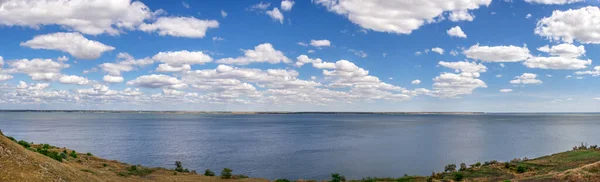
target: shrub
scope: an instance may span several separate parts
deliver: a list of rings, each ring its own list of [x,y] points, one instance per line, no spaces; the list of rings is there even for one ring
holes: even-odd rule
[[[332,173],[331,175],[332,179],[328,182],[341,182],[346,181],[345,176],[343,176],[337,173]]]
[[[519,173],[523,173],[527,170],[525,166],[518,166],[516,171]]]
[[[189,172],[189,171],[186,167],[185,170],[182,166],[182,162],[178,161],[175,162],[176,169],[175,167],[175,171],[180,172]]]
[[[21,140],[17,142],[18,144],[26,148],[30,148],[31,146],[28,142]]]
[[[454,172],[453,179],[456,181],[461,181],[464,177],[462,173],[458,172],[456,172],[455,174]]]
[[[49,149],[52,147],[48,144],[43,144],[41,145],[43,149]]]
[[[286,179],[277,179],[273,182],[292,182],[290,180]]]
[[[92,154],[88,152],[88,153],[85,154],[88,156],[94,156]]]
[[[205,176],[215,176],[215,173],[209,169],[206,169],[204,175]]]
[[[105,167],[109,166],[105,163],[102,164],[104,168]]]
[[[222,171],[220,177],[221,175],[221,179],[231,179],[232,175],[232,170],[228,168],[224,168]]]
[[[467,170],[467,167],[465,163],[461,163],[460,165],[460,169],[458,170],[463,171]]]
[[[445,165],[444,172],[455,172],[456,170],[456,165],[454,164],[448,164],[446,167]]]
[[[137,166],[136,165],[132,165],[131,167],[130,165],[129,171],[136,171],[137,170]]]
[[[60,162],[62,162],[62,158],[63,159],[61,155],[57,152],[53,151],[48,151],[47,149],[43,148],[42,148],[35,151],[41,154],[56,160]]]
[[[598,147],[598,145],[590,145],[590,149],[597,149]]]
[[[9,136],[6,136],[7,138],[15,142],[16,142],[18,141],[14,138]]]
[[[61,158],[66,159],[67,158],[67,154],[63,152],[63,153],[58,154],[61,156]]]
[[[426,180],[426,182],[433,182],[433,178],[432,177],[428,177]]]
[[[77,158],[78,157],[76,151],[72,150],[70,154],[69,155],[73,158]]]
[[[504,164],[504,168],[508,169],[509,167],[510,169],[510,163],[509,162],[505,162]]]
[[[236,179],[241,179],[250,178],[248,176],[241,174],[237,174],[239,175],[235,175],[231,178]]]

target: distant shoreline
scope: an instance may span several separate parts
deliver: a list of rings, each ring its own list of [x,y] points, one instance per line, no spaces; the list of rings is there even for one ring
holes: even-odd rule
[[[256,112],[248,111],[162,111],[140,110],[0,110],[0,112],[45,112],[68,113],[137,113],[160,114],[229,114],[250,115],[254,114],[259,115],[267,115],[272,114],[276,115],[287,114],[324,114],[328,115],[345,114],[367,114],[390,115],[467,115],[486,114],[486,112],[297,112],[275,111],[260,111]]]

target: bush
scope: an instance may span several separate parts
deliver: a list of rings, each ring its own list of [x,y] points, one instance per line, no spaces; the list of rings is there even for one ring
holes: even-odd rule
[[[18,141],[14,138],[9,136],[6,136],[7,138],[15,142],[16,142]]]
[[[426,180],[426,182],[433,182],[433,178],[432,177],[428,177]]]
[[[69,155],[73,158],[77,158],[78,157],[76,151],[72,150],[70,154]]]
[[[18,144],[26,148],[30,148],[31,146],[28,142],[21,140],[17,142]]]
[[[236,179],[241,179],[250,178],[248,176],[241,174],[237,174],[239,175],[235,175],[231,178]]]
[[[221,179],[231,179],[232,175],[232,170],[228,168],[224,168],[221,173],[221,175],[220,173]]]
[[[180,172],[189,172],[189,171],[186,167],[185,170],[182,166],[182,162],[178,161],[175,162],[176,169],[175,167],[175,171]]]
[[[61,156],[61,158],[66,159],[67,158],[67,154],[63,152],[63,153],[58,154]]]
[[[277,179],[273,182],[292,182],[290,180],[286,179]],[[364,178],[363,177],[363,179],[364,179]]]
[[[48,151],[47,149],[43,148],[42,148],[35,151],[41,154],[56,160],[60,162],[62,162],[62,158],[63,159],[61,155],[57,152],[53,151]]]
[[[104,166],[102,167],[107,167],[109,165],[105,163],[101,164]]]
[[[94,156],[92,154],[88,152],[88,153],[85,154],[88,156]]]
[[[41,145],[43,149],[49,149],[52,147],[48,144],[43,144]]]
[[[454,172],[453,179],[456,181],[461,181],[464,177],[462,173],[458,172],[456,172],[455,174]]]
[[[444,172],[455,172],[456,170],[456,165],[454,164],[448,164],[446,167],[445,165]]]
[[[460,165],[460,169],[458,170],[463,171],[467,170],[467,167],[465,163],[461,163]]]
[[[206,169],[204,175],[205,176],[215,176],[215,173],[209,169]]]
[[[527,168],[524,166],[518,166],[516,171],[519,173],[523,173],[526,172]]]
[[[509,162],[505,162],[504,164],[504,168],[508,169],[509,167],[510,169],[510,163]]]
[[[137,166],[136,165],[132,165],[131,167],[130,165],[129,171],[136,171],[137,170]]]
[[[337,173],[332,173],[331,175],[332,179],[328,182],[341,182],[346,181],[345,176],[343,176]]]
[[[592,145],[591,144],[590,149],[597,149],[598,147],[598,145]]]

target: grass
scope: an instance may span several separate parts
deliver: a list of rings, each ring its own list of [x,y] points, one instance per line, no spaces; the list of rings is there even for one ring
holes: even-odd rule
[[[126,170],[128,171],[123,171],[116,173],[120,176],[126,177],[131,175],[138,176],[145,176],[155,171],[155,169],[148,168],[140,166],[132,165]]]

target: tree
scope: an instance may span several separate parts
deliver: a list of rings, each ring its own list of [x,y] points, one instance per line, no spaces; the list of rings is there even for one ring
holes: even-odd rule
[[[207,176],[215,176],[215,173],[209,169],[206,169],[204,175]]]
[[[221,173],[221,179],[231,179],[232,175],[232,170],[228,168],[224,168]]]

